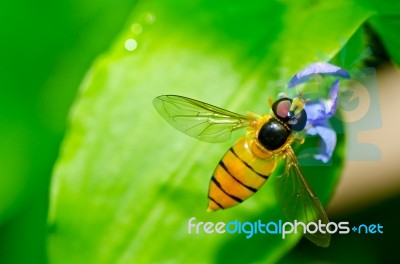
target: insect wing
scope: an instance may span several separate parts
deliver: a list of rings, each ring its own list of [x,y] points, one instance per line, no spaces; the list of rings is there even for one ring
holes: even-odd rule
[[[307,225],[311,222],[315,222],[318,226],[318,221],[325,225],[329,223],[329,221],[324,209],[320,202],[314,193],[310,185],[300,169],[297,159],[292,149],[289,147],[286,153],[286,165],[284,173],[277,177],[275,188],[276,188],[275,193],[278,201],[282,207],[284,214],[292,221],[300,221]],[[323,228],[322,232],[313,224],[308,231],[312,232],[306,232],[305,235],[308,239],[319,246],[328,247],[330,243],[330,234]],[[315,231],[315,233],[310,233]]]
[[[190,136],[200,140],[213,143],[222,142],[229,140],[233,130],[248,126],[255,119],[251,117],[234,113],[223,109],[200,101],[185,97],[174,95],[163,95],[155,98],[153,101],[154,106],[161,116],[165,119],[174,127],[180,131]]]

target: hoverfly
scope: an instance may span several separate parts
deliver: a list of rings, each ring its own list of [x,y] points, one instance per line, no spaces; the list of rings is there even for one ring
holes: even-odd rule
[[[276,167],[279,160],[286,159],[284,174],[277,176],[275,193],[284,213],[291,221],[298,220],[306,224],[319,221],[323,224],[328,224],[328,219],[324,209],[301,170],[291,145],[295,141],[304,142],[301,132],[305,127],[307,119],[307,114],[304,108],[305,102],[301,96],[293,98],[282,98],[272,103],[272,113],[259,116],[254,114],[242,115],[193,99],[176,95],[163,95],[155,98],[153,104],[160,115],[174,127],[180,131],[190,136],[206,142],[217,143],[229,140],[232,132],[238,129],[247,127],[247,131],[225,154],[216,167],[210,181],[208,196],[209,200],[208,211],[223,209],[238,205],[255,193],[264,184]],[[317,245],[327,247],[330,242],[330,234],[317,231],[315,234],[305,233],[306,237]]]

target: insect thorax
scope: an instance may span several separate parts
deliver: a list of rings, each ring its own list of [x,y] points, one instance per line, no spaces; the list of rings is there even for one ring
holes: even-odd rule
[[[263,116],[260,120],[254,123],[249,129],[247,133],[248,142],[253,154],[261,158],[265,159],[270,157],[275,154],[279,154],[291,144],[293,140],[292,131],[289,127],[279,120],[272,115],[268,114]]]

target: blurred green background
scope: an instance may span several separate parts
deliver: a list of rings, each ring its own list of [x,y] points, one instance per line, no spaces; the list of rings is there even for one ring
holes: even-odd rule
[[[309,63],[321,60],[331,60],[345,68],[368,66],[378,67],[389,62],[400,63],[400,4],[396,1],[249,1],[242,3],[199,1],[184,3],[169,1],[60,1],[56,3],[20,1],[1,3],[0,14],[2,39],[0,46],[2,93],[0,97],[0,174],[0,263],[46,263],[49,255],[49,263],[136,263],[157,261],[204,262],[245,261],[247,256],[234,256],[231,252],[252,252],[251,261],[270,262],[280,259],[283,264],[294,260],[344,262],[362,259],[364,263],[377,263],[399,258],[396,247],[399,198],[398,189],[390,192],[391,200],[373,199],[361,210],[351,209],[333,214],[333,221],[382,222],[387,232],[381,237],[334,236],[331,247],[323,250],[303,241],[291,251],[298,238],[284,244],[265,242],[261,236],[252,242],[235,238],[231,239],[182,237],[186,221],[195,214],[206,220],[233,219],[239,215],[249,219],[266,218],[276,205],[260,195],[248,203],[248,208],[235,209],[225,215],[209,216],[203,213],[209,175],[229,144],[212,146],[192,141],[166,126],[152,109],[151,100],[155,95],[179,93],[244,113],[248,110],[263,113],[267,98],[276,96],[291,75]],[[328,179],[329,185],[316,190],[326,203],[341,172],[327,167],[335,173]],[[152,230],[141,219],[162,227],[163,232]],[[372,55],[356,61],[367,48],[371,49]],[[337,150],[338,162],[343,161],[343,151]],[[50,201],[52,206],[48,223],[47,219]],[[385,164],[377,164],[384,174]],[[170,157],[176,157],[176,164],[171,164]],[[187,248],[177,248],[185,243]],[[266,186],[266,198],[270,190]]]
[[[0,242],[1,246],[0,263],[45,263],[46,219],[47,215],[50,177],[54,163],[58,155],[60,143],[66,128],[67,114],[84,75],[94,58],[108,47],[120,30],[134,6],[135,1],[120,1],[60,1],[56,2],[38,1],[26,1],[2,2],[0,10],[1,32],[1,68],[0,125],[1,142],[0,161],[1,180],[0,189]]]

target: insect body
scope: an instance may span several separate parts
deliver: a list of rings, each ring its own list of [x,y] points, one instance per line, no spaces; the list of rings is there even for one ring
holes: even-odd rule
[[[279,153],[291,142],[290,133],[290,129],[271,115],[266,115],[258,121],[252,121],[245,137],[240,138],[236,144],[228,150],[217,166],[211,179],[209,191],[209,211],[227,208],[242,202],[257,191],[265,182],[275,168],[277,161],[273,152]]]
[[[297,159],[291,147],[292,142],[304,140],[299,136],[304,128],[307,120],[307,114],[304,109],[304,100],[300,97],[292,99],[284,98],[278,100],[272,104],[272,113],[259,117],[253,114],[245,115],[237,114],[209,104],[185,97],[173,95],[164,95],[155,98],[153,102],[156,109],[170,124],[182,132],[188,135],[204,141],[214,143],[229,140],[232,132],[237,129],[247,127],[246,135],[240,138],[226,153],[217,166],[211,178],[208,195],[209,199],[209,211],[228,208],[241,203],[255,193],[266,181],[274,170],[279,159],[286,159],[286,164],[284,173],[276,178],[276,196],[286,216],[291,220],[301,221],[306,224],[319,221],[324,224],[328,224],[328,219],[323,208],[300,169]],[[328,232],[317,232],[313,234],[304,234],[308,239],[321,246],[329,246],[330,236]]]

